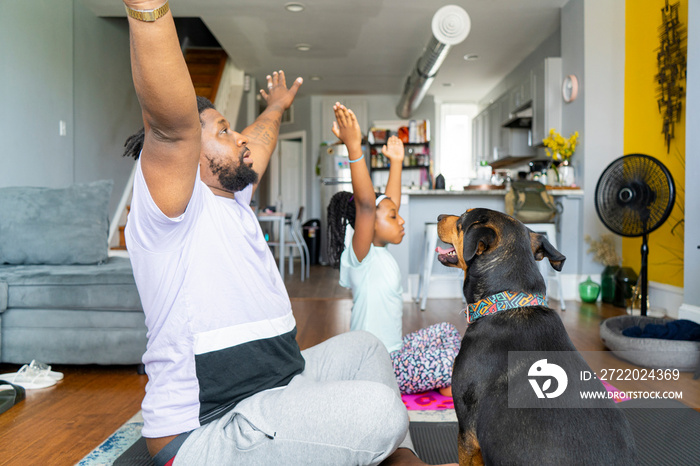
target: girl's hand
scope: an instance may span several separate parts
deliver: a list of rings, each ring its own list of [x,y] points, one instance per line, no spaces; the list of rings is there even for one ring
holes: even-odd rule
[[[391,136],[387,142],[382,148],[382,153],[390,160],[392,167],[395,163],[401,166],[403,162],[405,153],[404,150],[404,146],[401,140],[396,136]]]
[[[335,136],[339,138],[349,149],[361,149],[362,135],[361,130],[355,114],[349,109],[337,102],[333,107],[336,118],[336,120],[333,124],[332,130]]]

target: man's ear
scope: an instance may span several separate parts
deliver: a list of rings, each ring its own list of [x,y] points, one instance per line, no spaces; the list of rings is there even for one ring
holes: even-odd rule
[[[484,225],[474,224],[467,229],[468,230],[464,233],[463,244],[463,258],[465,263],[471,260],[477,255],[481,255],[492,246],[494,245],[497,240],[497,234],[491,227]]]
[[[567,257],[561,254],[558,250],[554,248],[544,235],[532,231],[528,228],[531,246],[534,257],[537,261],[547,258],[554,269],[560,272]]]

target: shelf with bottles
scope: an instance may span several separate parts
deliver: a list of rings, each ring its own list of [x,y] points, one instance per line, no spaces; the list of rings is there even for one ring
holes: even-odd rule
[[[425,168],[429,168],[431,159],[429,139],[425,135],[425,129],[411,133],[413,138],[411,139],[401,130],[406,127],[400,127],[398,133],[399,138],[404,142],[404,146],[405,154],[403,164],[403,169]],[[368,139],[369,154],[370,160],[370,169],[375,170],[388,169],[390,165],[390,161],[382,152],[382,148],[388,139],[392,134],[392,130],[371,128]],[[422,128],[427,126],[420,123],[417,127]]]
[[[403,163],[403,169],[429,168],[431,160],[429,142],[424,143],[410,143],[404,144],[405,152]],[[376,170],[389,169],[390,165],[390,161],[382,152],[382,148],[383,144],[369,144],[370,164],[371,170]]]

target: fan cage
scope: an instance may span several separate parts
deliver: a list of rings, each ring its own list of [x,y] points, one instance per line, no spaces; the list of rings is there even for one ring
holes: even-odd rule
[[[596,187],[595,204],[598,215],[607,228],[621,236],[630,237],[642,236],[656,230],[669,217],[675,202],[675,191],[672,176],[665,166],[655,158],[644,154],[628,154],[613,161],[601,174]]]

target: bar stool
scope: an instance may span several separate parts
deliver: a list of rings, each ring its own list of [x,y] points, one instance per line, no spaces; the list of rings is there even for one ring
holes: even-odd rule
[[[420,303],[420,310],[424,311],[426,307],[427,298],[431,277],[436,255],[435,251],[438,243],[437,222],[426,222],[424,229],[424,240],[423,247],[424,251],[420,271],[417,293],[413,300]],[[465,302],[465,298],[461,292],[462,297],[462,301]]]
[[[549,288],[549,280],[553,278],[555,279],[557,284],[560,304],[562,312],[565,308],[561,278],[561,274],[555,271],[545,258],[538,262],[538,266],[548,290]],[[556,237],[556,227],[554,223],[524,223],[531,231],[545,235],[554,248],[558,249]]]
[[[287,241],[282,245],[277,241],[267,241],[270,247],[290,247],[289,266],[289,274],[294,274],[293,259],[294,247],[298,250],[300,258],[301,274],[301,280],[302,282],[309,277],[310,265],[310,253],[302,235],[301,222],[303,216],[304,208],[302,205],[298,211],[296,218],[292,218],[291,214],[287,214],[285,218],[285,227],[289,229],[291,240]]]
[[[424,238],[423,247],[424,251],[420,271],[417,292],[414,302],[420,302],[420,310],[423,311],[425,310],[429,285],[431,277],[438,237],[437,232],[437,223],[433,222],[426,222],[424,229]]]

